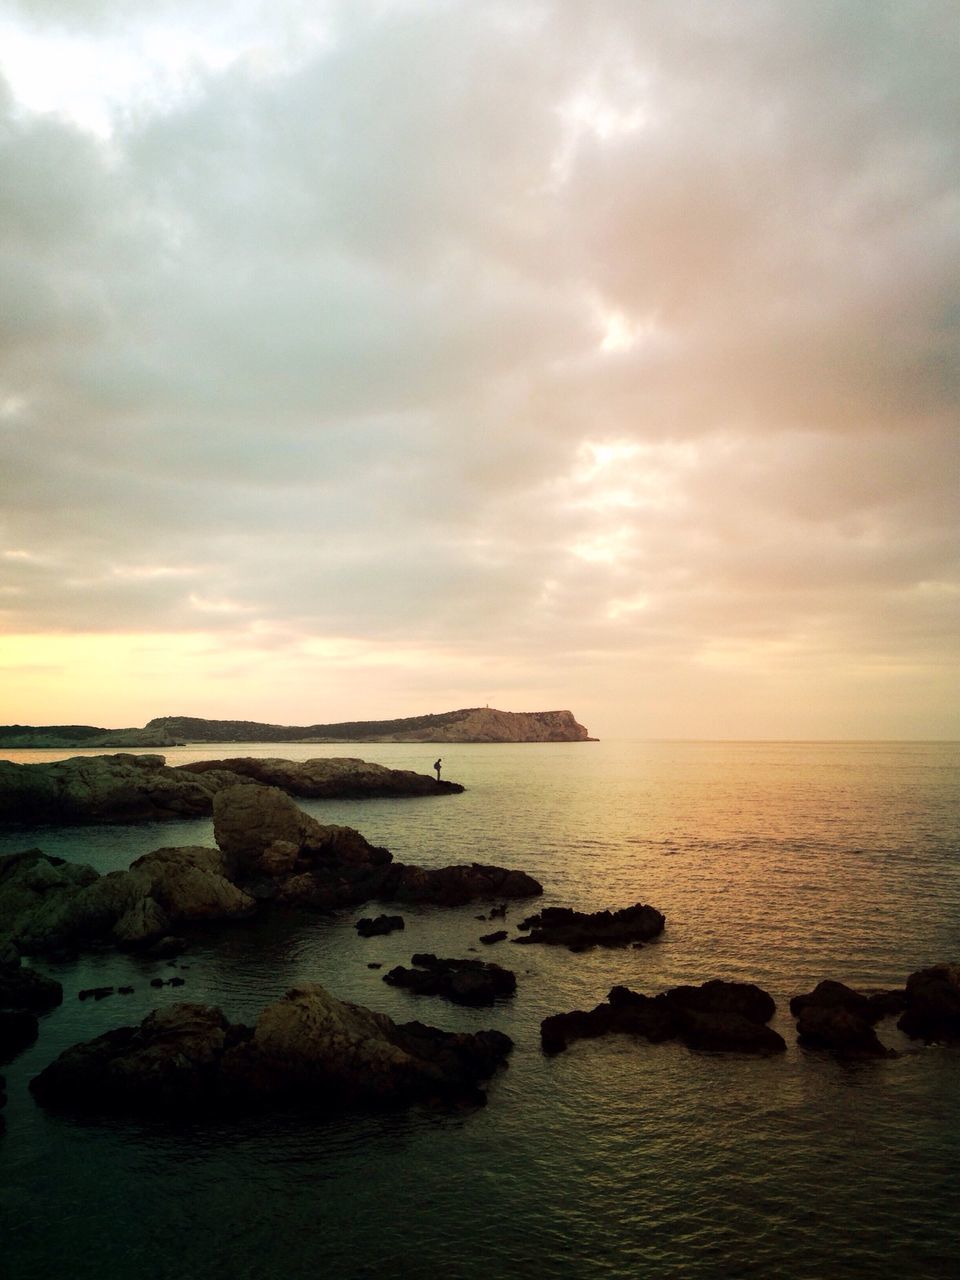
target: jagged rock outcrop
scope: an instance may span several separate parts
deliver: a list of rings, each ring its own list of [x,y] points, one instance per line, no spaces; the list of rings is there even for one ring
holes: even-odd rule
[[[129,869],[101,876],[90,867],[69,864],[35,850],[0,858],[0,929],[24,954],[79,949],[99,940],[130,947],[144,946],[170,934],[174,926],[241,917],[255,910],[255,900],[229,878],[227,858],[220,850],[198,847],[156,850],[136,860]]]
[[[386,1016],[336,999],[320,986],[310,985],[292,990],[261,1012],[254,1028],[231,1025],[219,1009],[195,1004],[177,1004],[154,1011],[138,1026],[121,1028],[65,1051],[30,1083],[37,1100],[46,1105],[94,1112],[181,1113],[269,1104],[327,1108],[344,1106],[395,1106],[423,1100],[484,1101],[479,1083],[503,1063],[512,1045],[508,1037],[495,1031],[456,1035],[416,1023],[398,1025]]]
[[[464,790],[457,782],[438,782],[434,777],[346,758],[297,762],[278,759],[261,760],[242,758],[168,767],[160,755],[117,754],[74,758],[42,764],[16,764],[0,760],[0,822],[37,823],[107,823],[208,816],[212,811],[213,796],[223,789],[259,782],[275,785],[303,797],[338,798],[453,794]]]
[[[245,757],[195,762],[175,767],[180,771],[197,774],[211,772],[232,773],[264,785],[277,786],[288,794],[303,798],[359,798],[451,794],[463,792],[463,786],[455,782],[439,781],[431,775],[391,768],[354,758],[316,758],[301,762],[277,758],[255,758]]]
[[[478,898],[524,897],[543,892],[537,881],[522,872],[478,864],[428,869],[393,862],[389,851],[371,845],[353,828],[322,824],[299,809],[285,792],[249,782],[222,789],[214,798],[214,829],[220,848],[189,847],[156,850],[135,861],[128,870],[100,876],[91,868],[74,866],[35,850],[0,858],[0,936],[10,937],[24,954],[78,949],[99,942],[128,947],[145,947],[189,925],[246,916],[262,902],[330,909],[376,899],[456,905]]]
[[[477,1007],[492,1005],[498,997],[512,995],[516,989],[516,978],[513,972],[500,966],[471,959],[444,959],[428,953],[419,953],[412,956],[412,968],[397,966],[382,977],[384,982],[407,989],[417,995],[438,995],[449,999],[455,1003]]]
[[[101,756],[77,757],[49,763],[20,764],[0,760],[0,822],[37,823],[103,823],[204,816],[211,812],[213,794],[219,787],[236,784],[236,775],[193,775],[166,767],[163,755],[114,754]]]
[[[255,896],[280,902],[325,909],[373,900],[458,905],[480,898],[527,897],[543,892],[540,884],[524,872],[479,864],[430,869],[393,862],[390,851],[371,845],[352,828],[321,824],[297,808],[291,799],[278,789],[251,784],[219,792],[214,801],[215,838],[235,866],[237,877]]]
[[[692,1049],[702,1051],[724,1051],[768,1055],[784,1052],[786,1045],[781,1036],[766,1025],[775,1012],[775,1001],[757,985],[713,980],[696,987],[682,985],[650,998],[620,985],[611,989],[607,1001],[591,1010],[552,1015],[541,1022],[541,1042],[545,1053],[554,1054],[562,1051],[574,1040],[597,1037],[611,1033],[629,1034],[657,1043],[677,1038]]]
[[[597,946],[614,947],[639,946],[662,932],[665,925],[665,916],[652,906],[639,903],[616,911],[604,910],[592,913],[580,912],[569,908],[555,907],[544,908],[541,912],[520,922],[518,929],[530,931],[526,936],[513,938],[513,942],[523,944],[540,943],[565,946],[572,951],[580,951]]]
[[[904,989],[863,994],[835,981],[823,981],[810,993],[794,997],[789,1004],[797,1020],[798,1040],[807,1046],[827,1049],[842,1055],[888,1056],[892,1051],[884,1048],[872,1028],[885,1017],[901,1014],[896,1026],[908,1036],[926,1041],[960,1041],[960,964],[942,963],[911,973]]]
[[[889,1002],[889,993],[880,993],[880,997],[871,998],[848,987],[843,983],[826,980],[819,983],[811,992],[793,997],[790,1001],[790,1010],[797,1020],[798,1042],[808,1048],[825,1049],[844,1056],[880,1057],[889,1054],[876,1035],[874,1024],[884,1016],[885,1001]]]

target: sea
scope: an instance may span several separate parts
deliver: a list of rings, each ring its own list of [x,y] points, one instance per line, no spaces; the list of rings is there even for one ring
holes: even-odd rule
[[[488,903],[453,909],[405,906],[406,931],[368,940],[356,936],[357,908],[328,915],[274,913],[199,941],[175,964],[113,954],[42,966],[64,984],[64,1004],[43,1017],[37,1044],[7,1067],[6,1131],[0,1138],[0,1270],[5,1280],[346,1280],[353,1277],[492,1279],[783,1277],[788,1280],[960,1275],[960,1048],[908,1042],[888,1020],[878,1032],[897,1057],[849,1062],[798,1047],[788,999],[828,977],[864,990],[901,986],[912,970],[960,957],[960,743],[603,741],[596,743],[443,745],[444,777],[464,783],[464,794],[421,798],[299,802],[322,821],[352,825],[403,861],[435,866],[478,860],[528,870],[544,883],[544,899],[509,906],[508,928],[543,903],[594,909],[650,902],[667,916],[663,938],[637,951],[478,944]],[[185,999],[218,1004],[232,1020],[252,1021],[261,1007],[305,981],[406,1022],[415,1019],[456,1031],[498,1027],[516,1042],[508,1067],[490,1081],[486,1107],[451,1111],[419,1108],[395,1114],[300,1113],[182,1122],[77,1119],[47,1113],[33,1103],[27,1081],[67,1046],[137,1020],[159,1004]],[[542,1055],[537,1029],[545,1015],[598,1004],[616,983],[647,993],[715,978],[757,982],[773,995],[788,1053],[770,1060],[618,1037],[578,1042],[555,1058]],[[0,853],[31,846],[108,872],[157,847],[213,842],[209,819],[119,826],[4,831]],[[444,956],[480,955],[517,971],[518,992],[491,1009],[471,1010],[388,987],[381,974],[421,950]],[[352,756],[429,773],[438,746],[427,744],[243,744],[167,749],[168,763],[233,756]],[[128,983],[134,995],[78,1002],[80,988]],[[6,751],[11,760],[53,759],[80,752]],[[150,988],[152,976],[185,978],[180,990]]]

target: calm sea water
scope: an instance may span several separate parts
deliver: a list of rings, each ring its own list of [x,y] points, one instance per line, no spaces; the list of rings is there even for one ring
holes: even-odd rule
[[[49,969],[65,984],[65,1005],[43,1018],[38,1044],[8,1067],[7,1133],[0,1139],[0,1269],[7,1280],[39,1277],[261,1280],[274,1277],[580,1277],[937,1277],[956,1274],[960,1225],[960,1050],[911,1045],[886,1022],[880,1036],[903,1053],[890,1061],[844,1064],[797,1048],[786,1001],[826,976],[864,987],[898,985],[919,966],[960,957],[960,744],[601,743],[446,747],[445,774],[469,787],[460,797],[302,803],[322,820],[348,823],[404,860],[433,865],[476,859],[525,868],[543,880],[547,902],[592,908],[650,901],[668,916],[663,940],[638,951],[571,954],[546,948],[477,948],[518,973],[518,995],[493,1010],[470,1011],[389,988],[366,962],[403,963],[416,950],[465,955],[488,926],[474,920],[479,909],[405,909],[406,932],[362,941],[352,928],[357,909],[327,918],[292,914],[238,927],[190,951],[180,991],[152,990],[148,978],[174,972],[162,964],[109,955]],[[186,998],[217,1003],[234,1019],[252,1019],[263,1004],[304,980],[404,1020],[418,1018],[451,1029],[502,1028],[517,1042],[509,1068],[492,1081],[486,1109],[453,1115],[421,1111],[386,1117],[263,1117],[215,1126],[80,1122],[47,1115],[31,1102],[26,1081],[66,1045],[140,1018],[159,1003]],[[768,1062],[615,1038],[578,1044],[553,1060],[540,1054],[537,1025],[545,1014],[595,1004],[615,982],[648,992],[714,977],[757,981],[774,995],[788,1054]],[[3,833],[0,853],[31,845],[108,871],[159,845],[211,843],[209,821]],[[229,755],[353,755],[429,772],[435,746],[243,746],[168,750],[170,763]],[[135,996],[80,1004],[78,988],[132,982]],[[71,752],[10,752],[8,759],[48,759]]]

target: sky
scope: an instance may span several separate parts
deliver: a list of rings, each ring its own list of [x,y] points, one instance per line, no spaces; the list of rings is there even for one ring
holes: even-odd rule
[[[571,709],[596,737],[959,738],[960,490],[960,16],[953,0],[384,0],[0,0],[0,723],[139,725],[155,715],[190,715],[301,724],[410,715],[487,704],[509,710]]]

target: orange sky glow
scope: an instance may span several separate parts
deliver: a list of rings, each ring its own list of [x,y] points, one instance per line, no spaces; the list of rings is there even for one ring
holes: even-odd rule
[[[0,37],[0,723],[134,725],[169,714],[300,723],[413,715],[487,703],[512,711],[569,708],[599,737],[959,738],[960,530],[960,144],[956,127],[957,16],[951,4],[735,4],[456,0],[98,3],[7,4]]]

